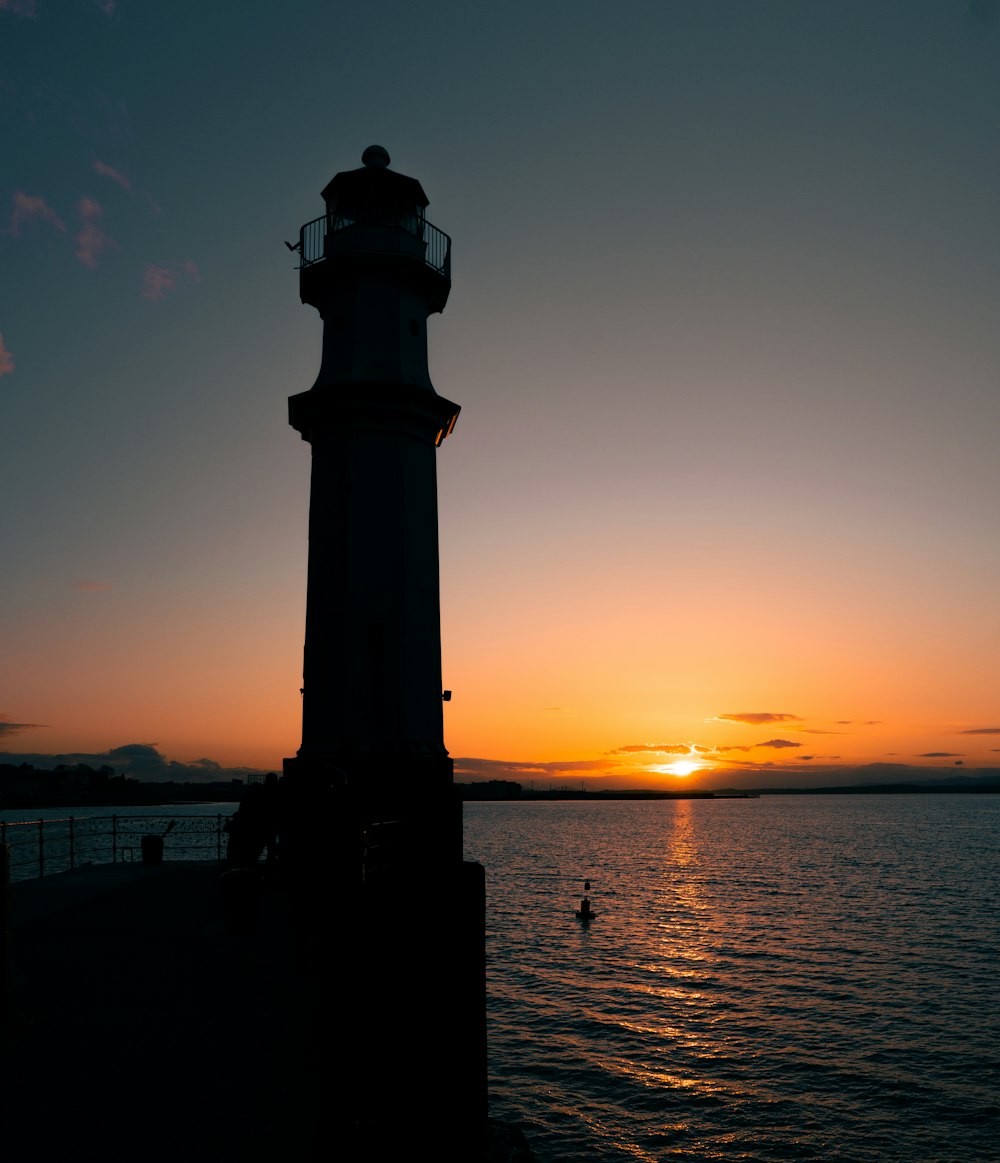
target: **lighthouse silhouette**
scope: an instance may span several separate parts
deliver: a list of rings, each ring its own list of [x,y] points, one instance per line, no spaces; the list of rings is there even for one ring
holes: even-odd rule
[[[326,212],[299,231],[300,295],[323,319],[322,360],[314,385],[289,399],[289,419],[312,450],[301,748],[285,764],[286,804],[281,856],[299,911],[299,935],[322,986],[315,1036],[330,1046],[327,1126],[348,1157],[375,1160],[408,1158],[424,1142],[435,1160],[481,1159],[486,1125],[483,871],[479,865],[463,862],[461,806],[444,742],[441,658],[436,450],[451,433],[461,409],[436,393],[427,368],[427,319],[445,308],[451,286],[451,239],[426,219],[427,198],[419,182],[390,169],[387,150],[370,145],[359,169],[338,173],[322,192]]]

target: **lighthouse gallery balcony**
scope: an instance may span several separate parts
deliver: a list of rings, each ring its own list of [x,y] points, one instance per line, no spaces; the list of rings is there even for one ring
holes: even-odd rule
[[[327,213],[301,227],[299,249],[302,269],[339,256],[368,254],[408,256],[416,259],[451,282],[451,240],[448,235],[430,223],[419,213],[394,213],[390,211],[369,211],[356,217],[346,217]]]

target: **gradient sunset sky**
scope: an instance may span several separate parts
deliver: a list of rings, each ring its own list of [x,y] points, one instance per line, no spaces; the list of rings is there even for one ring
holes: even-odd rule
[[[1000,7],[989,0],[742,0],[491,3],[139,3],[135,0],[0,0],[0,395],[4,561],[0,584],[0,748],[14,756],[112,757],[133,772],[275,768],[298,747],[310,449],[287,424],[286,398],[311,386],[319,364],[321,321],[299,302],[294,260],[282,243],[323,210],[319,190],[375,141],[429,194],[428,218],[454,238],[452,301],[431,323],[431,373],[438,392],[464,407],[455,432],[438,453],[447,740],[458,774],[566,784],[601,775],[622,786],[829,783],[1000,767]],[[685,778],[668,771],[678,761],[701,768]]]

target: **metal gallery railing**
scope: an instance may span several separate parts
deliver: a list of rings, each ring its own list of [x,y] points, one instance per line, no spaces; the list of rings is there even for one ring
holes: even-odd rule
[[[370,213],[361,218],[345,218],[326,214],[302,226],[298,248],[303,268],[339,254],[360,253],[378,253],[406,255],[421,259],[426,265],[451,280],[451,240],[449,236],[417,214]]]
[[[222,861],[225,853],[225,825],[228,817],[221,814],[203,815],[115,815],[99,817],[65,817],[12,822],[0,820],[0,845],[10,845],[10,878],[12,882],[40,877],[86,865],[140,861],[142,857],[142,838],[150,835],[163,837],[163,860]]]

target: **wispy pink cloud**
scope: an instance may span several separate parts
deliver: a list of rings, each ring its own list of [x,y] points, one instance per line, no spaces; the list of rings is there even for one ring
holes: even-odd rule
[[[159,300],[175,288],[177,280],[176,275],[170,269],[150,264],[145,269],[143,275],[142,296],[152,300]]]
[[[33,19],[37,17],[37,0],[0,0],[0,11],[5,11],[10,13],[15,16]]]
[[[5,347],[2,333],[0,333],[0,377],[6,374],[12,373],[15,369],[15,363],[12,355]]]
[[[191,260],[185,260],[181,262],[171,262],[165,266],[150,264],[144,269],[141,294],[145,297],[152,300],[160,300],[176,288],[178,280],[182,275],[193,281],[200,281],[200,274],[197,264]]]
[[[114,14],[117,6],[117,0],[94,0],[95,5],[106,15],[110,17]]]
[[[77,203],[76,208],[81,224],[81,228],[75,239],[77,243],[76,258],[89,269],[97,269],[98,259],[105,249],[118,246],[97,224],[97,220],[104,214],[101,205],[87,196],[82,196]]]
[[[109,178],[115,182],[125,190],[129,192],[132,188],[132,182],[130,178],[100,160],[94,159],[92,163],[92,167],[96,173]]]
[[[82,591],[92,592],[99,591],[106,591],[112,589],[112,583],[108,582],[88,581],[83,580],[72,583],[73,588]]]
[[[67,229],[65,224],[43,198],[29,195],[19,190],[13,196],[13,206],[9,226],[9,232],[13,235],[19,235],[22,223],[35,219],[40,219],[62,232]]]

